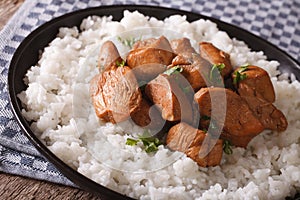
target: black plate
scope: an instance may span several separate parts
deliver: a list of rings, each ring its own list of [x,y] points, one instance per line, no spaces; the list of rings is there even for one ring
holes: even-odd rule
[[[120,20],[123,16],[123,11],[128,10],[132,11],[137,10],[145,15],[151,16],[162,19],[174,14],[186,15],[189,21],[197,20],[201,18],[210,20],[216,23],[220,29],[227,32],[231,38],[233,37],[244,41],[249,45],[251,49],[258,51],[263,50],[268,58],[277,60],[281,63],[279,69],[283,72],[294,73],[298,80],[300,80],[300,72],[299,63],[288,55],[275,46],[260,38],[240,28],[203,15],[173,9],[149,6],[127,5],[121,6],[105,6],[77,11],[70,13],[54,19],[44,24],[31,33],[20,45],[17,49],[12,59],[9,70],[8,77],[8,86],[11,103],[14,114],[23,131],[39,151],[67,177],[76,184],[83,189],[98,195],[103,199],[131,199],[127,197],[111,190],[98,184],[82,175],[68,166],[50,151],[35,135],[30,128],[29,124],[21,114],[22,106],[16,95],[27,88],[23,82],[23,78],[27,70],[38,61],[39,50],[41,50],[51,41],[56,37],[59,27],[66,26],[66,27],[79,26],[83,18],[92,15],[97,15],[101,16],[108,15],[112,15],[115,20]]]

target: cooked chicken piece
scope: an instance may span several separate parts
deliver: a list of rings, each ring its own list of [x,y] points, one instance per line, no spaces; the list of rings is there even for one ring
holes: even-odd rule
[[[185,93],[181,87],[182,87],[181,83],[187,82],[186,81],[183,76],[177,74],[171,75],[164,74],[160,74],[154,79],[148,83],[145,89],[145,92],[149,99],[158,107],[162,114],[163,119],[170,121],[177,121],[182,120],[186,122],[193,122],[193,114],[192,116],[193,111],[188,97]]]
[[[141,40],[136,41],[132,47],[132,50],[137,49],[147,48],[151,45],[157,41],[157,39],[153,38],[147,38],[149,39]]]
[[[207,134],[203,131],[194,128],[185,123],[179,123],[171,128],[167,134],[166,143],[170,149],[178,151],[183,152],[189,157],[195,161],[199,166],[206,167],[219,165],[222,157],[223,151],[223,141],[219,139],[215,139],[210,136],[209,133]]]
[[[185,57],[189,58],[193,53],[197,53],[193,47],[192,46],[189,39],[187,38],[181,38],[179,39],[175,39],[170,42],[172,50],[173,50],[175,54],[179,54]]]
[[[232,79],[236,79],[236,73],[245,74],[246,76],[244,79],[237,82],[236,86],[239,91],[239,95],[244,95],[249,94],[250,91],[246,90],[249,89],[256,92],[252,95],[258,96],[257,97],[265,100],[268,102],[273,103],[275,100],[275,94],[273,86],[269,76],[267,72],[263,69],[259,67],[251,65],[248,66],[240,67],[235,70],[232,74]]]
[[[165,71],[167,65],[171,64],[172,60],[175,55],[172,51],[169,41],[163,35],[159,38],[154,40],[149,38],[147,41],[139,41],[134,45],[133,50],[130,51],[127,57],[127,63],[130,68],[132,68],[138,80],[143,80],[147,81],[153,79],[159,74]]]
[[[137,125],[147,129],[159,129],[159,130],[164,126],[165,120],[162,119],[161,114],[157,109],[155,106],[151,106],[149,102],[143,98],[141,103],[139,107],[131,115],[131,117],[134,123],[138,124]]]
[[[243,80],[237,81],[239,82],[235,85],[238,90],[239,90],[239,94],[244,96],[245,95],[249,94],[254,95],[259,98],[266,100],[268,102],[273,103],[275,100],[275,94],[273,86],[269,76],[267,72],[263,69],[259,67],[251,65],[249,65],[249,66],[237,68],[232,74],[232,79],[236,79],[236,73],[245,74],[246,76]],[[246,89],[250,89],[249,91]]]
[[[172,64],[167,67],[171,68],[175,66],[180,66],[183,70],[182,74],[187,80],[190,84],[194,91],[198,91],[201,87],[206,87],[206,86],[211,84],[211,81],[209,79],[209,74],[211,70],[212,66],[211,64],[200,56],[191,45],[190,40],[186,38],[181,38],[183,39],[176,39],[171,41],[171,45],[174,52],[178,55],[172,60]]]
[[[285,131],[288,125],[287,119],[286,119],[285,115],[272,104],[264,100],[259,99],[255,97],[247,96],[249,97],[243,97],[241,98],[245,99],[251,109],[256,117],[258,118],[266,130],[267,129],[279,131]]]
[[[122,58],[120,56],[118,51],[116,47],[112,41],[107,41],[103,43],[100,49],[98,63],[98,67],[100,72],[101,72],[106,69],[107,69],[112,66],[117,66],[119,62],[120,63],[122,62]]]
[[[173,59],[172,64],[167,67],[169,68],[173,68],[171,67],[177,66],[181,67],[183,69],[182,74],[187,80],[190,84],[194,91],[198,91],[201,87],[205,87],[212,84],[210,80],[209,81],[209,76],[211,69],[212,65],[198,55],[200,54],[192,54],[190,58],[188,59],[179,54]]]
[[[283,113],[279,110],[272,104],[275,100],[275,95],[273,86],[271,81],[266,71],[256,66],[248,66],[245,68],[237,68],[233,74],[232,73],[232,78],[235,79],[237,78],[237,72],[244,76],[243,80],[239,80],[235,85],[240,95],[247,103],[250,108],[266,129],[276,130],[278,131],[282,131],[286,130],[288,124],[286,119]]]
[[[97,75],[93,78],[90,84],[90,93],[97,116],[104,121],[107,122],[117,123],[128,119],[130,115],[137,110],[140,105],[142,100],[142,96],[136,79],[132,71],[129,67],[125,66],[123,67],[112,67]]]
[[[252,112],[247,104],[239,95],[232,91],[224,88],[201,88],[194,96],[195,100],[199,105],[200,114],[201,118],[200,124],[210,132],[209,124],[212,130],[216,128],[216,134],[221,134],[221,138],[229,140],[233,145],[242,147],[246,147],[250,140],[261,132],[262,132],[264,128],[260,121],[256,118]],[[204,118],[210,118],[208,119],[202,119]]]
[[[214,46],[212,43],[206,42],[202,42],[199,44],[200,50],[200,55],[205,59],[211,63],[213,65],[225,64],[225,68],[222,69],[220,73],[223,78],[229,77],[231,73],[233,68],[232,67],[229,54],[228,54]]]

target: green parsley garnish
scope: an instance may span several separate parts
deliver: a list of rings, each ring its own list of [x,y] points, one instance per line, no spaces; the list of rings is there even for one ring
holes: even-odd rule
[[[203,128],[202,131],[205,131],[203,132],[207,133],[207,129],[205,128]]]
[[[116,62],[117,67],[124,67],[126,62],[124,62],[126,61],[122,59],[122,61],[120,63],[118,59]]]
[[[246,71],[249,66],[249,64],[245,63],[247,64],[244,64],[240,66],[241,70],[240,72]]]
[[[231,149],[232,146],[229,140],[224,140],[223,146],[223,150],[226,154],[231,155],[233,152],[232,147]]]
[[[149,137],[147,138],[140,138],[140,139],[145,147],[145,151],[148,153],[154,152],[158,150],[158,146],[162,144],[161,143],[159,139],[157,138]]]
[[[190,88],[192,87],[188,86],[185,86],[187,87],[183,87],[182,90],[184,93],[189,93],[190,92]]]
[[[234,76],[233,83],[236,84],[240,81],[243,80],[245,80],[247,78],[247,74],[242,74],[242,72],[245,72],[248,68],[249,65],[247,63],[246,65],[242,65],[239,70],[238,70],[234,72],[235,78]]]
[[[237,71],[235,73],[234,71],[235,78],[233,79],[233,83],[236,84],[240,81],[243,80],[244,80],[248,77],[247,76],[246,74],[242,74]]]
[[[220,63],[218,64],[214,64],[212,67],[212,68],[210,72],[210,80],[212,80],[214,76],[217,71],[216,71],[217,69],[220,73],[225,67],[225,64],[224,63]]]
[[[203,120],[210,120],[211,118],[211,117],[206,115],[202,115],[201,118]]]
[[[135,43],[140,40],[141,40],[141,38],[137,38],[139,39],[132,37],[128,38],[124,39],[126,38],[122,38],[119,36],[117,37],[118,41],[120,41],[124,46],[128,46],[126,47],[132,48]]]
[[[220,64],[216,64],[212,65],[212,67],[209,73],[209,77],[206,76],[206,78],[208,81],[208,83],[212,84],[214,86],[222,87],[223,85],[223,80],[221,74],[220,76],[221,71],[225,68],[225,64],[223,63],[218,63]]]
[[[131,138],[127,138],[126,143],[126,145],[135,146],[138,142],[140,140],[136,140]]]
[[[183,67],[182,69],[179,65],[177,65],[171,68],[166,70],[163,74],[169,75],[169,76],[173,74],[177,74],[182,72],[183,71]]]
[[[200,120],[207,121],[209,121],[209,125],[208,130],[206,129],[204,129],[204,131],[214,138],[219,136],[220,131],[221,131],[217,121],[209,116],[205,115],[202,115],[200,118]]]
[[[127,138],[126,143],[126,145],[134,146],[137,145],[138,142],[142,142],[143,143],[145,152],[149,153],[154,152],[156,152],[158,150],[158,146],[162,144],[158,138],[152,137],[145,137],[139,136],[139,139]]]

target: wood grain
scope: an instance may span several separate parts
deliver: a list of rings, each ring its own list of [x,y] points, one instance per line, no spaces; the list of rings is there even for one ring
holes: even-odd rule
[[[95,200],[99,198],[91,194],[76,188],[69,187],[43,181],[36,180],[7,174],[0,173],[0,195],[1,199],[15,199],[13,200],[22,199],[30,200],[36,199],[34,200],[43,199],[55,199],[59,200],[64,199],[88,199]]]
[[[15,12],[21,5],[24,1],[25,0],[0,0],[0,31],[3,27]]]
[[[89,193],[79,189],[56,184],[44,181],[41,181],[23,177],[19,176],[12,175],[0,172],[0,199],[10,200],[32,200],[46,200],[50,199],[57,200],[68,199],[72,200],[79,199],[89,199],[94,200],[99,198]],[[8,21],[22,4],[25,0],[0,0],[0,31]]]

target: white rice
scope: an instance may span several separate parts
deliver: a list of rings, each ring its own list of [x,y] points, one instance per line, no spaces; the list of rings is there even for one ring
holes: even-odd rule
[[[300,84],[294,77],[290,83],[285,75],[281,75],[277,78],[280,73],[277,69],[279,63],[275,61],[267,61],[263,52],[253,52],[243,42],[232,39],[224,32],[220,31],[214,23],[201,19],[191,23],[187,22],[186,17],[177,15],[169,17],[162,21],[144,16],[137,12],[132,12],[125,11],[123,19],[119,22],[113,21],[112,17],[102,17],[94,16],[84,19],[79,30],[75,28],[61,28],[56,38],[44,50],[38,63],[30,68],[26,75],[25,81],[28,86],[27,90],[18,95],[24,105],[23,114],[28,121],[33,121],[32,128],[37,135],[49,148],[56,155],[74,169],[91,179],[122,194],[141,199],[282,199],[287,196],[293,196],[300,188],[300,92]],[[129,134],[139,134],[142,130],[128,122],[124,122],[119,125],[99,122],[94,112],[89,95],[89,80],[97,73],[96,65],[99,46],[106,40],[111,39],[122,32],[145,27],[153,28],[150,35],[160,30],[167,30],[165,36],[173,38],[179,35],[190,38],[194,46],[201,41],[209,41],[219,48],[230,54],[234,67],[247,63],[259,66],[265,69],[271,77],[276,94],[276,100],[275,104],[287,117],[289,125],[286,131],[281,133],[273,132],[267,130],[252,140],[246,149],[234,148],[232,155],[224,155],[220,166],[205,168],[198,167],[196,163],[181,153],[172,153],[161,145],[155,155],[149,155],[142,150],[141,145],[133,146],[124,145]],[[122,54],[127,50],[120,47]],[[175,34],[171,30],[177,30]]]

